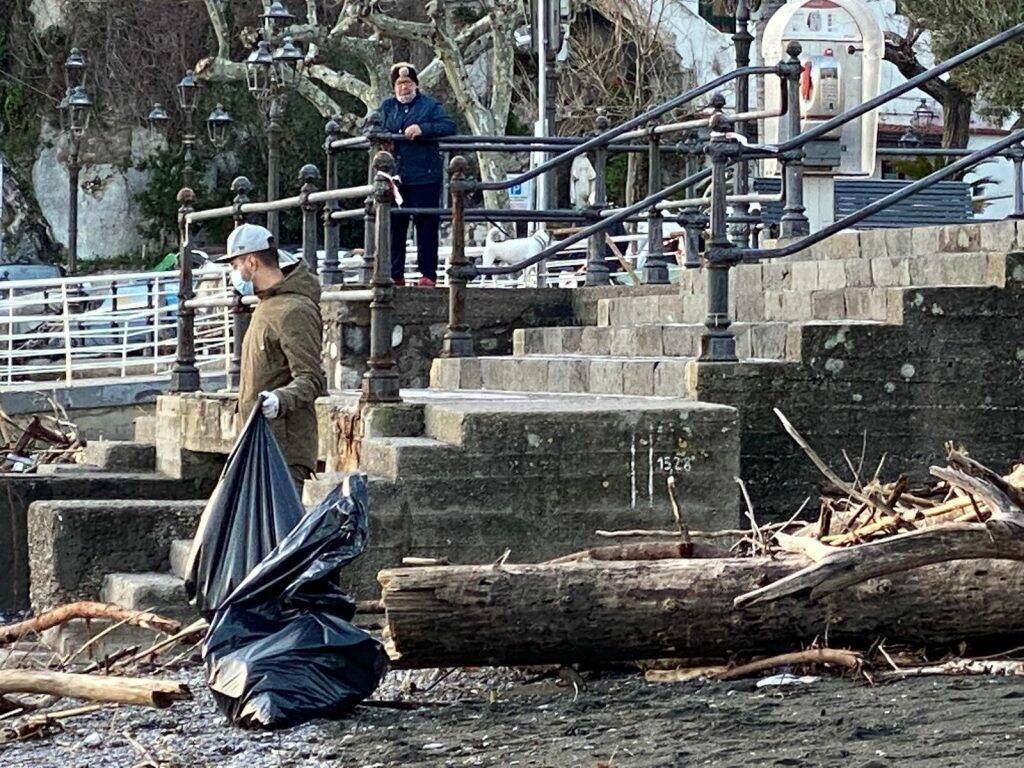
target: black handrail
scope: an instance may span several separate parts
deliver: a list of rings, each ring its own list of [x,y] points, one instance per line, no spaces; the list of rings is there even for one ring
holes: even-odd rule
[[[667,187],[660,192],[646,197],[630,206],[623,208],[574,234],[551,245],[539,253],[515,264],[497,267],[479,267],[474,264],[468,264],[463,267],[452,267],[450,271],[452,276],[470,280],[481,275],[502,275],[515,274],[544,260],[593,235],[611,228],[612,224],[620,223],[640,212],[651,207],[694,184],[701,182],[711,176],[711,169],[704,169],[681,180]]]
[[[652,120],[720,87],[739,77],[763,74],[777,74],[778,67],[773,66],[742,67],[719,77],[704,85],[696,87],[644,113],[602,133],[567,151],[513,178],[500,181],[489,181],[463,182],[465,191],[496,191],[505,190],[541,175],[593,149],[609,145],[614,138],[644,125]]]
[[[708,258],[713,261],[727,252],[729,260],[739,259],[754,262],[766,259],[785,257],[801,251],[888,208],[945,179],[966,170],[1024,140],[1024,128],[986,147],[975,151],[965,157],[926,176],[833,223],[814,233],[781,247],[769,249],[745,249],[741,248],[709,249]]]

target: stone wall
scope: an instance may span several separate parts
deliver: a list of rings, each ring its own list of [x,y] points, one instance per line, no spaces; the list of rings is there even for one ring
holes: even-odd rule
[[[573,325],[573,291],[555,288],[506,290],[500,289],[473,288],[468,291],[466,314],[474,337],[477,355],[511,355],[513,330],[517,328],[563,325]],[[448,316],[448,291],[408,287],[396,289],[393,349],[403,387],[423,388],[429,386],[429,373],[432,359],[440,354]],[[341,302],[324,304],[324,363],[330,389],[357,389],[366,370],[369,351],[369,307],[368,303]]]
[[[1000,471],[1008,471],[1024,452],[1024,410],[1019,393],[1024,382],[1024,254],[1006,256],[1006,287],[911,288],[903,293],[903,325],[806,325],[799,328],[802,362],[746,362],[738,364],[690,364],[690,388],[700,399],[736,406],[742,412],[742,473],[759,505],[759,519],[778,519],[790,516],[807,496],[816,497],[823,478],[781,428],[772,408],[778,407],[839,476],[850,477],[842,450],[857,463],[867,434],[863,473],[869,477],[881,463],[881,479],[892,480],[904,472],[913,482],[928,483],[928,466],[944,461],[946,440],[966,447],[973,456]]]

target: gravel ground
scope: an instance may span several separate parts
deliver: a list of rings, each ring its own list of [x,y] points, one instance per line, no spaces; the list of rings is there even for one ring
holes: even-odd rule
[[[756,689],[753,680],[730,683],[646,683],[640,673],[584,673],[581,686],[516,670],[483,670],[444,672],[390,673],[376,698],[449,703],[410,710],[359,708],[346,721],[320,722],[277,733],[244,732],[225,725],[205,688],[201,670],[194,667],[175,674],[190,683],[197,699],[162,711],[135,708],[105,711],[68,721],[63,730],[45,739],[0,747],[0,766],[40,768],[126,768],[139,763],[139,753],[124,736],[125,732],[169,767],[261,768],[331,766],[369,768],[436,766],[512,766],[638,768],[673,766],[853,766],[857,768],[896,766],[1019,766],[1024,764],[1024,678],[925,678],[872,687],[848,680],[823,678],[813,684],[774,689]]]

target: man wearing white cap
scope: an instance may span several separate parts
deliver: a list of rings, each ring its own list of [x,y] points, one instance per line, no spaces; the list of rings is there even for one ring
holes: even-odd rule
[[[227,253],[216,261],[223,263],[230,262],[232,284],[240,294],[256,294],[260,301],[255,308],[243,342],[239,394],[239,412],[244,420],[258,403],[268,419],[298,488],[315,470],[318,451],[315,399],[326,394],[326,378],[322,365],[322,318],[320,310],[320,284],[301,259],[282,268],[272,234],[263,226],[243,224],[234,229],[228,238]]]

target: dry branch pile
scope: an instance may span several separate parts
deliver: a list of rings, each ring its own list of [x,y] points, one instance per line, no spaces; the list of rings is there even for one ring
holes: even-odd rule
[[[913,648],[951,647],[965,641],[1004,642],[1024,636],[1024,465],[1003,476],[949,446],[948,466],[930,468],[937,482],[914,487],[903,476],[888,484],[846,459],[853,479],[844,480],[819,457],[780,412],[780,422],[829,482],[816,521],[795,520],[758,527],[744,486],[751,529],[710,535],[688,530],[678,511],[675,530],[599,532],[612,538],[643,537],[647,542],[596,548],[540,564],[452,565],[384,570],[380,574],[385,612],[385,641],[397,667],[585,663],[671,658],[728,660],[804,649],[818,637],[865,650],[882,638]]]
[[[66,420],[66,413],[62,419],[59,407],[54,403],[55,416],[33,416],[24,426],[0,410],[0,472],[33,472],[40,463],[72,463],[84,443],[78,438],[75,426]]]

